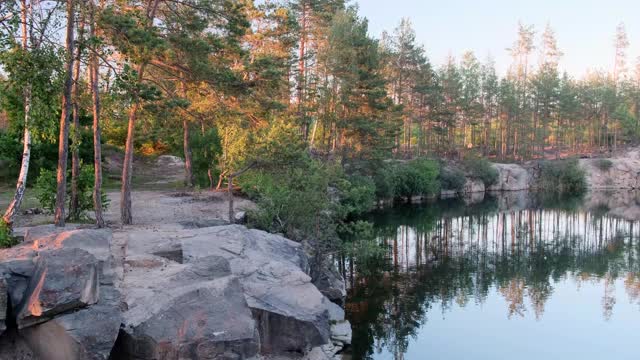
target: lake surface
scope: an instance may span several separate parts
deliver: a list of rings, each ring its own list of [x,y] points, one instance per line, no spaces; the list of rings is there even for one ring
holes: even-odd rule
[[[634,193],[598,193],[579,198],[538,197],[522,193],[513,193],[506,197],[488,198],[475,204],[453,201],[417,206],[404,206],[375,213],[368,219],[374,223],[373,241],[353,247],[339,262],[348,285],[347,316],[353,327],[352,359],[639,359],[640,319],[640,223],[640,197]]]

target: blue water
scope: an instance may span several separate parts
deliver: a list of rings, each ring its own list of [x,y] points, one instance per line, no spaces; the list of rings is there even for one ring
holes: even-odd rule
[[[354,328],[354,337],[350,355],[354,359],[640,359],[640,352],[636,345],[640,333],[640,223],[619,206],[636,206],[634,201],[619,205],[611,203],[612,196],[604,196],[605,204],[589,199],[544,202],[522,194],[525,199],[509,200],[491,198],[474,205],[456,202],[401,207],[376,213],[369,220],[374,223],[374,237],[367,252],[359,251],[343,257],[340,263],[349,287],[347,315]]]

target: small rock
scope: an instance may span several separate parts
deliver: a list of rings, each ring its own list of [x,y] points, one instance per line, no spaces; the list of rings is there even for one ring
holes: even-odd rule
[[[245,211],[239,211],[235,213],[234,218],[234,222],[237,224],[242,224],[246,223],[247,217],[247,215]]]

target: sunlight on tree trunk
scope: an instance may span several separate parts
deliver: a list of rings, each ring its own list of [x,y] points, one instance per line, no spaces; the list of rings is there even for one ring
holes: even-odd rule
[[[65,81],[62,102],[62,108],[60,120],[60,128],[58,148],[57,184],[55,217],[55,225],[61,227],[65,227],[65,210],[66,188],[66,178],[68,149],[69,123],[71,112],[72,98],[71,100],[72,77],[74,58],[73,54],[74,46],[74,14],[75,0],[67,0],[67,18],[65,48],[66,61],[65,66]]]

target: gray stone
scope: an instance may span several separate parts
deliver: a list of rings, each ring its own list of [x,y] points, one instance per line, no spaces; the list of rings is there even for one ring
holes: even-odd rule
[[[334,343],[339,343],[349,345],[351,344],[352,336],[352,330],[349,321],[344,320],[331,325],[331,338]]]
[[[486,189],[485,190],[485,185],[482,181],[482,180],[470,178],[467,178],[465,182],[465,183],[463,191],[465,194],[469,195],[477,193],[484,193]]]
[[[176,156],[168,155],[162,155],[157,158],[156,162],[159,167],[184,167],[185,165],[184,160],[181,158]]]
[[[244,211],[239,211],[234,214],[234,223],[238,224],[242,224],[246,223],[247,217],[247,213]]]
[[[64,312],[94,304],[98,301],[99,271],[99,265],[97,259],[85,250],[74,248],[64,248],[60,249],[43,251],[38,255],[35,268],[18,310],[16,319],[18,327],[22,328],[46,321],[56,315]]]
[[[332,323],[341,321],[345,319],[345,313],[344,309],[340,306],[334,303],[329,301],[328,303],[327,301],[327,308],[328,312],[329,320]]]
[[[488,189],[490,191],[512,191],[529,190],[531,183],[531,177],[528,171],[523,167],[517,164],[493,164],[494,168],[498,171],[499,175],[498,179],[495,184],[491,185]]]
[[[25,290],[26,290],[30,279],[33,274],[35,267],[34,258],[38,253],[29,246],[19,246],[0,250],[0,274],[5,280],[7,285],[8,295],[14,314],[17,310],[17,306],[22,302]]]
[[[4,278],[0,276],[0,336],[6,329],[6,320],[8,301],[8,291],[6,282]]]
[[[124,314],[124,327],[114,350],[114,358],[159,359],[244,359],[258,354],[259,346],[255,323],[245,301],[240,283],[233,277],[227,276],[218,279],[181,287],[176,283],[173,289],[159,287],[162,283],[150,284],[157,297],[144,299],[138,298],[129,298],[131,309]]]
[[[326,299],[311,282],[311,278],[302,270],[308,267],[308,262],[300,244],[291,241],[280,236],[256,230],[250,230],[238,225],[196,230],[182,238],[182,246],[186,263],[215,254],[225,257],[230,262],[232,274],[240,277],[243,286],[245,298],[258,324],[260,336],[261,351],[266,354],[304,353],[312,348],[329,342],[329,317]]]
[[[16,329],[10,329],[0,336],[0,360],[36,360],[38,359],[24,340],[18,333]]]
[[[313,278],[313,283],[323,295],[333,302],[343,305],[347,295],[346,286],[344,280],[332,264],[326,264],[321,266],[321,270],[317,271]]]
[[[32,350],[39,358],[50,360],[104,360],[108,359],[119,332],[122,320],[121,315],[121,305],[120,293],[112,286],[103,286],[100,290],[100,298],[98,303],[89,307],[73,312],[58,316],[47,322],[24,329],[21,333]]]

